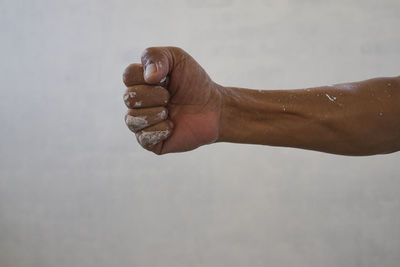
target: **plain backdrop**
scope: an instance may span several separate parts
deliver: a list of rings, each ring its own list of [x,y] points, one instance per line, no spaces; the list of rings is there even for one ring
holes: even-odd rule
[[[400,2],[396,0],[343,0],[327,1],[305,0],[174,0],[170,1],[154,0],[80,0],[0,0],[0,267],[7,267],[149,267],[296,266],[301,267],[400,266],[400,153],[367,157],[347,157],[294,149],[232,144],[209,145],[188,153],[158,156],[141,149],[132,133],[126,128],[123,119],[126,109],[122,100],[123,91],[122,72],[128,64],[139,61],[141,52],[148,46],[172,45],[182,47],[198,61],[219,84],[260,89],[292,89],[359,80],[375,77],[400,75]]]

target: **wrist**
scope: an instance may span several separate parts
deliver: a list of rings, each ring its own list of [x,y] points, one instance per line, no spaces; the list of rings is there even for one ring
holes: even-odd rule
[[[267,124],[268,117],[271,112],[270,107],[265,100],[260,100],[263,96],[261,92],[257,90],[253,90],[231,87],[222,87],[221,92],[221,105],[219,125],[219,132],[217,142],[253,143],[260,143],[263,139],[265,142],[265,137],[262,133]]]

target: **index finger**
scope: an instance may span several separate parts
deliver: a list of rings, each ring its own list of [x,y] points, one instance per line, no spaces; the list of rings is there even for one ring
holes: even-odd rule
[[[123,74],[123,81],[124,83],[127,87],[137,85],[146,84],[145,79],[144,81],[143,69],[142,65],[137,63],[132,63],[134,64],[130,64],[125,70]]]

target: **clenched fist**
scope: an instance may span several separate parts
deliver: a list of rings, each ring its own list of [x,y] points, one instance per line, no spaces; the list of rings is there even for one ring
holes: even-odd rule
[[[352,83],[293,90],[252,90],[243,88],[223,87],[213,82],[197,62],[189,55],[179,48],[171,47],[147,48],[141,58],[142,64],[133,64],[127,67],[123,76],[127,89],[124,100],[129,109],[125,119],[127,125],[135,134],[140,144],[145,148],[158,154],[191,150],[205,144],[216,142],[229,142],[294,147],[344,155],[367,155],[391,153],[400,150],[400,76],[371,79]]]
[[[141,64],[132,64],[127,67],[123,75],[123,80],[127,88],[124,97],[124,101],[128,108],[125,121],[129,129],[134,132],[139,143],[146,149],[158,154],[187,151],[216,141],[219,134],[219,129],[223,87],[214,83],[198,63],[188,54],[180,48],[172,47],[153,47],[145,50],[141,58]]]

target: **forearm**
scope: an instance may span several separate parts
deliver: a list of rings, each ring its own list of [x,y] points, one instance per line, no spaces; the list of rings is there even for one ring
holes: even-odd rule
[[[237,88],[224,88],[220,122],[219,142],[232,142],[303,148],[331,153],[349,155],[368,155],[394,152],[400,150],[400,78],[382,78],[347,84],[295,90],[252,90]]]

